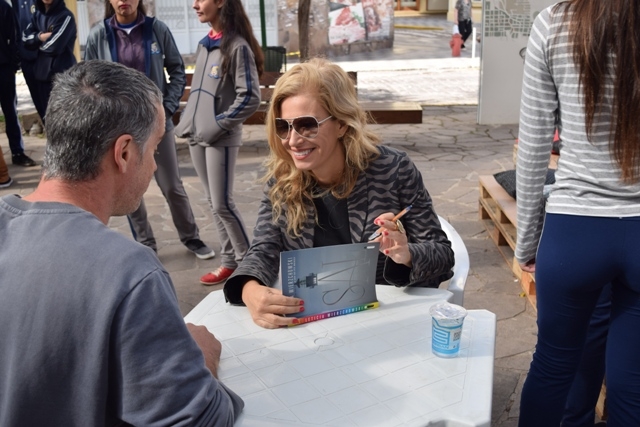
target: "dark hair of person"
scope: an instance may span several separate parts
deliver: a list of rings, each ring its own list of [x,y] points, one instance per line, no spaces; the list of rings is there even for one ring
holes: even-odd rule
[[[596,130],[596,118],[599,114],[611,112],[610,151],[621,169],[623,182],[636,183],[640,178],[640,121],[638,117],[640,110],[640,47],[640,5],[637,0],[569,0],[565,10],[564,21],[569,21],[569,33],[570,41],[573,45],[573,59],[578,68],[580,85],[584,93],[585,115],[585,125],[589,141]],[[613,81],[613,98],[612,105],[604,105],[605,87]]]
[[[105,0],[105,14],[104,18],[107,19],[115,15],[115,11],[109,0]],[[140,0],[138,4],[137,11],[139,14],[146,15],[146,9],[144,5],[142,0]]]
[[[162,105],[162,94],[156,85],[142,73],[115,62],[95,60],[81,62],[63,73],[56,74],[46,113],[46,129],[47,139],[43,163],[43,175],[45,179],[54,178],[77,182],[90,181],[99,175],[103,158],[113,145],[117,138],[123,135],[131,135],[140,152],[143,152],[146,144],[161,118],[158,110]]]
[[[262,75],[264,68],[264,55],[260,46],[253,33],[252,26],[240,0],[225,0],[220,11],[220,21],[223,34],[220,47],[223,58],[221,66],[222,73],[226,74],[229,58],[231,44],[235,36],[239,36],[247,41],[254,55],[256,65],[259,77]]]

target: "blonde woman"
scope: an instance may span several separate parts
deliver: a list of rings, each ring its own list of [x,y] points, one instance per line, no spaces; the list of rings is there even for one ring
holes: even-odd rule
[[[322,59],[314,59],[291,69],[280,78],[275,87],[267,118],[267,130],[270,154],[266,162],[266,188],[255,229],[253,242],[245,258],[223,287],[230,304],[246,304],[256,324],[266,328],[275,328],[292,324],[294,319],[281,316],[304,311],[304,302],[299,299],[285,296],[272,287],[278,275],[280,252],[304,248],[364,242],[381,226],[385,231],[375,240],[381,243],[378,265],[377,282],[400,286],[423,286],[434,287],[450,277],[454,259],[450,243],[442,230],[419,171],[406,154],[398,150],[380,145],[378,137],[367,129],[365,113],[359,105],[353,83],[347,74],[338,66]],[[402,218],[403,230],[391,218],[410,204],[412,209]]]

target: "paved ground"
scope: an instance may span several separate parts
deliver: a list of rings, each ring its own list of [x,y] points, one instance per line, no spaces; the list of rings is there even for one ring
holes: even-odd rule
[[[465,294],[465,306],[470,309],[485,308],[497,314],[497,326],[492,425],[498,427],[516,427],[519,413],[519,392],[528,368],[536,338],[535,313],[521,293],[519,284],[478,220],[478,176],[512,168],[512,146],[517,133],[517,125],[487,126],[476,124],[476,107],[479,76],[478,61],[469,57],[451,59],[448,43],[450,25],[442,17],[398,18],[416,25],[443,27],[441,31],[396,30],[396,47],[384,51],[353,55],[348,58],[335,58],[347,68],[359,70],[359,96],[364,99],[414,100],[424,104],[423,123],[419,125],[377,125],[373,128],[382,136],[385,143],[397,146],[408,152],[421,171],[438,213],[447,219],[459,231],[470,253],[471,267]],[[220,287],[207,288],[198,284],[198,277],[220,265],[217,258],[206,261],[198,260],[180,244],[167,207],[157,185],[153,181],[145,198],[154,230],[159,243],[159,257],[171,275],[177,290],[181,310],[185,314],[210,292]],[[244,136],[245,142],[236,171],[236,202],[244,217],[248,231],[253,230],[262,186],[256,182],[266,150],[263,126],[245,126]],[[219,246],[210,213],[184,143],[180,141],[178,148],[182,176],[204,240],[217,250]],[[18,183],[9,189],[0,190],[0,196],[9,193],[28,194],[38,184],[39,168],[20,168],[9,165],[11,175]],[[25,137],[26,152],[39,162],[42,158],[45,140],[37,137]],[[122,218],[114,218],[109,225],[125,234],[130,235],[126,221]],[[10,158],[6,136],[1,134],[0,141],[9,164]],[[24,95],[20,104],[23,111],[30,109]]]

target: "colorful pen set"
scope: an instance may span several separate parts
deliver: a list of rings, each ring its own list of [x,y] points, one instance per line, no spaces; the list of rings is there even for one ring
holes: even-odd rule
[[[412,206],[411,204],[404,209],[396,215],[393,217],[391,221],[395,222],[401,218],[407,213],[411,210]],[[370,236],[368,240],[370,241],[375,239],[381,235],[384,227],[380,227],[379,229]]]

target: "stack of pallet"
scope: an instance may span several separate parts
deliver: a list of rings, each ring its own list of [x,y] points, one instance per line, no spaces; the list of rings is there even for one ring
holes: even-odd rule
[[[516,202],[495,179],[493,175],[479,176],[479,216],[489,234],[515,275],[519,279],[525,295],[536,309],[535,279],[532,274],[522,271],[514,257],[517,229]],[[552,155],[549,166],[552,170],[557,168],[558,155]],[[517,143],[514,147],[514,161],[516,156],[517,148]]]
[[[479,216],[486,228],[490,237],[497,246],[499,251],[509,265],[515,275],[519,279],[525,294],[535,309],[536,305],[535,281],[532,274],[522,271],[514,257],[517,231],[516,202],[501,186],[492,175],[479,176],[480,195],[479,202]]]
[[[522,271],[514,256],[517,233],[516,201],[512,198],[496,180],[493,175],[479,176],[479,218],[483,223],[489,235],[521,284],[524,296],[530,301],[534,309],[536,309],[536,299],[535,276],[529,273]],[[602,420],[606,419],[606,386],[603,384],[595,411]],[[549,166],[552,169],[557,169],[558,155],[552,155]],[[517,149],[517,143],[514,147],[514,163],[516,157]]]

